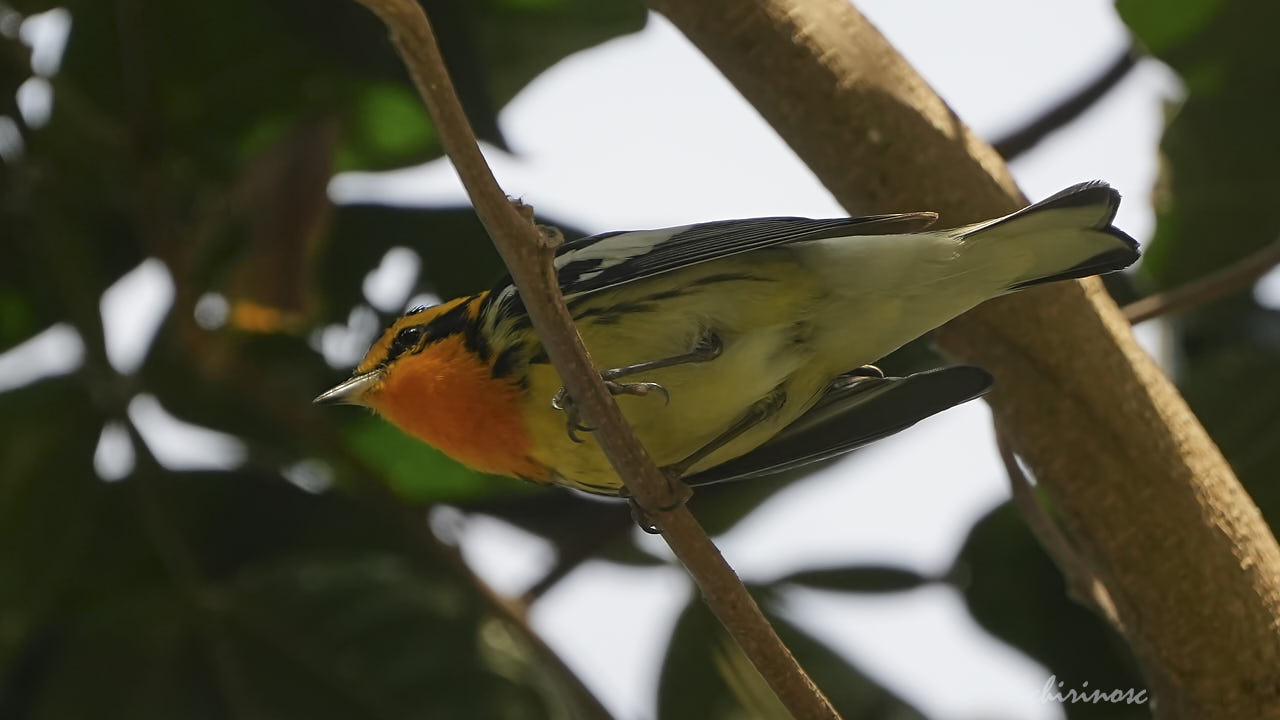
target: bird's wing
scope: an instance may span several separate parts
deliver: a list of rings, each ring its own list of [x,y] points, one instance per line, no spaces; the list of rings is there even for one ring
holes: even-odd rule
[[[563,292],[567,296],[600,290],[716,259],[776,245],[844,236],[901,234],[922,230],[937,220],[935,213],[908,213],[855,218],[817,219],[779,217],[721,221],[645,231],[629,231],[601,234],[566,243],[558,249],[555,263]]]
[[[564,243],[557,250],[555,265],[563,294],[568,297],[601,290],[708,261],[775,245],[845,236],[902,234],[923,230],[937,220],[936,213],[921,212],[848,218],[818,219],[778,217],[720,221],[651,230],[611,232],[587,237]],[[523,308],[511,279],[508,275],[495,285],[486,302],[486,310],[498,308],[501,314],[522,314]]]
[[[697,485],[771,475],[837,456],[907,428],[919,421],[986,393],[992,384],[992,377],[982,368],[961,365],[923,372],[900,378],[875,378],[843,376],[834,381],[816,405],[759,448],[732,460],[686,478],[688,484]]]

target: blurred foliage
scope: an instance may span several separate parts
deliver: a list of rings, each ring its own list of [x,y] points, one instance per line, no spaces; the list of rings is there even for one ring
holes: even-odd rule
[[[307,717],[572,718],[600,714],[571,677],[525,636],[422,520],[436,502],[500,518],[552,542],[561,575],[591,557],[635,566],[664,562],[637,546],[627,506],[477,475],[360,411],[314,413],[308,400],[342,376],[314,348],[324,333],[347,334],[357,345],[389,317],[368,307],[360,285],[391,247],[408,247],[423,260],[415,291],[450,297],[485,287],[502,273],[498,260],[470,209],[415,210],[329,204],[325,187],[336,170],[403,167],[439,156],[438,140],[380,24],[352,0],[230,0],[220,3],[0,0],[0,115],[15,123],[21,144],[0,158],[0,350],[14,346],[56,323],[71,323],[84,339],[84,363],[75,373],[0,393],[0,718]],[[1264,210],[1279,189],[1267,104],[1280,99],[1280,62],[1268,43],[1278,6],[1208,0],[1119,0],[1118,8],[1142,43],[1184,77],[1190,96],[1170,113],[1157,233],[1144,266],[1146,281],[1167,288],[1235,260],[1280,236],[1280,219]],[[921,718],[921,713],[787,618],[786,596],[797,587],[840,593],[903,593],[940,582],[957,588],[980,624],[1072,685],[1142,687],[1127,651],[1100,619],[1066,599],[1060,577],[1007,505],[977,523],[950,573],[937,579],[900,567],[858,566],[801,569],[754,589],[780,633],[847,718]],[[1280,318],[1243,293],[1179,319],[1180,384],[1273,523],[1280,512]],[[483,138],[505,148],[495,113],[540,72],[567,54],[643,26],[643,7],[623,0],[425,0],[470,118]],[[774,716],[777,702],[695,597],[672,628],[657,701],[663,718]],[[147,392],[178,418],[229,433],[244,442],[248,460],[234,470],[198,472],[162,467],[131,428],[137,466],[125,480],[106,484],[94,472],[94,454],[104,422],[129,422],[129,402]],[[175,302],[138,373],[122,377],[109,365],[99,306],[103,291],[149,256],[162,260],[175,281]],[[58,71],[42,70],[55,98],[48,123],[27,125],[15,102],[17,88],[33,76],[30,48],[12,32],[16,18],[65,7],[73,27]],[[699,489],[691,506],[711,531],[722,534],[800,475]],[[913,343],[881,364],[897,375],[937,364],[926,343]],[[213,331],[195,322],[197,302],[209,292],[228,299],[227,322]],[[1143,709],[1071,704],[1070,718],[1146,717]],[[301,489],[284,479],[302,463],[323,482]]]
[[[85,362],[77,372],[0,394],[0,718],[156,717],[583,718],[601,714],[570,676],[515,626],[449,548],[423,522],[430,502],[527,497],[531,489],[519,483],[477,476],[363,413],[314,413],[308,399],[340,377],[307,340],[327,327],[344,326],[361,297],[361,282],[393,245],[413,248],[427,267],[417,290],[449,294],[486,285],[501,273],[497,259],[469,209],[417,212],[380,207],[331,208],[325,189],[335,170],[403,167],[439,156],[437,138],[381,23],[352,0],[213,3],[20,0],[0,6],[0,26],[15,30],[18,18],[59,6],[70,13],[71,32],[57,72],[41,66],[55,98],[47,124],[27,125],[14,102],[16,89],[34,75],[28,47],[13,34],[0,34],[0,113],[16,123],[21,143],[0,164],[0,224],[7,261],[0,264],[0,347],[8,349],[56,322],[71,322],[85,341]],[[495,112],[538,73],[565,55],[644,25],[639,4],[559,0],[494,2],[427,2],[469,114],[483,138],[503,148]],[[131,428],[136,465],[126,480],[106,484],[94,473],[95,448],[105,421],[129,421],[129,402],[139,392],[151,393],[176,417],[231,434],[247,447],[247,461],[235,470],[194,472],[162,467]],[[175,302],[138,373],[122,377],[107,361],[99,301],[107,287],[150,256],[162,259],[175,284]],[[230,306],[226,325],[210,331],[195,323],[196,302],[207,293],[221,293]],[[302,465],[320,482],[305,491],[283,477]],[[330,479],[341,491],[315,493]]]
[[[741,718],[781,718],[788,717],[761,677],[699,598],[694,595],[675,624],[659,684],[658,699],[659,717],[672,720],[713,720]],[[753,588],[754,592],[780,637],[823,690],[842,717],[870,720],[923,720],[923,715],[819,641],[787,620],[781,609],[782,602],[773,588]]]
[[[1158,229],[1144,260],[1144,273],[1158,289],[1174,286],[1239,260],[1269,244],[1280,242],[1280,216],[1269,209],[1280,193],[1280,144],[1276,144],[1274,118],[1280,107],[1280,54],[1273,51],[1273,28],[1280,26],[1280,4],[1192,0],[1177,2],[1185,12],[1176,12],[1169,4],[1150,0],[1120,0],[1117,7],[1141,41],[1183,78],[1188,93],[1184,103],[1170,109],[1171,120],[1162,142],[1164,170],[1157,196]],[[1276,482],[1280,460],[1280,311],[1261,306],[1247,287],[1230,297],[1175,319],[1180,365],[1176,378],[1194,410],[1213,436],[1273,527],[1280,523],[1280,483]]]
[[[1061,574],[1027,529],[1025,522],[1010,503],[1004,503],[976,523],[960,553],[951,575],[961,582],[968,607],[975,620],[994,635],[1023,650],[1048,669],[1066,688],[1141,689],[1146,686],[1123,640],[1100,617],[1069,598]],[[1151,717],[1148,708],[1138,706],[1102,703],[1098,704],[1071,704],[1064,706],[1070,719],[1091,718],[1114,720]]]

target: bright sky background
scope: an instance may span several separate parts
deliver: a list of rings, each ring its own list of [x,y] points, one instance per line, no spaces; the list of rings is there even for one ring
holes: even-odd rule
[[[545,214],[590,231],[659,226],[722,218],[780,214],[823,216],[845,212],[708,62],[661,18],[653,18],[646,30],[564,60],[530,85],[502,111],[501,124],[515,154],[488,153],[503,187]],[[1008,496],[983,404],[974,402],[917,425],[787,489],[719,541],[730,562],[748,579],[767,579],[794,568],[857,562],[890,562],[932,573],[948,567],[973,521]],[[1108,0],[986,0],[979,2],[866,0],[860,6],[969,124],[987,138],[996,138],[1094,76],[1129,41]],[[1061,709],[1037,699],[1049,673],[978,629],[953,591],[939,588],[872,598],[799,591],[788,598],[789,616],[935,718],[1062,718]],[[620,718],[652,718],[658,666],[668,638],[662,633],[688,598],[689,584],[676,567],[642,570],[588,562],[532,608],[532,624]],[[1012,169],[1028,196],[1037,200],[1078,181],[1105,178],[1126,196],[1117,223],[1143,242],[1154,224],[1149,202],[1165,98],[1177,96],[1177,84],[1162,66],[1147,61],[1089,114],[1015,162]],[[121,279],[101,300],[110,361],[123,374],[138,368],[173,296],[173,281],[162,264],[151,259]],[[468,562],[501,591],[518,593],[550,566],[554,553],[541,541],[494,519],[468,521],[461,537]],[[171,467],[231,467],[245,451],[235,438],[174,419],[154,396],[141,395],[129,405],[129,416],[158,457]],[[335,200],[455,206],[463,197],[451,168],[444,161],[397,173],[341,176],[330,187]],[[73,328],[59,324],[0,356],[0,391],[78,367],[83,346]],[[106,481],[127,477],[134,452],[122,426],[106,427],[94,466]],[[395,256],[365,285],[369,302],[385,309],[404,299],[386,288],[417,276],[416,256]],[[35,77],[19,96],[28,122],[50,111],[46,81]],[[55,19],[23,24],[23,37],[66,32]],[[1259,285],[1259,296],[1280,303],[1280,273]],[[1149,346],[1159,345],[1159,323],[1149,323],[1140,333]],[[225,310],[213,296],[198,311],[214,319]],[[646,547],[665,555],[662,541],[644,536]],[[372,313],[353,312],[352,326],[367,322]],[[335,345],[353,335],[326,331]],[[317,475],[299,464],[298,477]]]

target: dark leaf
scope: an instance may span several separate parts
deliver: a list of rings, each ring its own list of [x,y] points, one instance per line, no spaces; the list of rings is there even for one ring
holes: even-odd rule
[[[15,675],[32,681],[15,702],[37,717],[198,717],[245,713],[267,717],[550,717],[560,703],[527,649],[482,632],[485,605],[451,567],[419,552],[399,529],[338,496],[310,497],[269,476],[235,475],[144,476],[110,486],[91,479],[81,487],[98,495],[73,527],[79,532],[58,534],[56,543],[27,541],[25,552],[57,583],[28,600],[6,595],[5,616],[27,618],[25,632],[6,643],[3,682]],[[40,588],[16,575],[14,564],[0,564],[0,587]]]
[[[1013,506],[1007,502],[976,523],[960,554],[953,576],[969,578],[963,593],[972,616],[989,632],[1032,656],[1069,688],[1080,688],[1085,681],[1092,688],[1142,689],[1146,686],[1124,641],[1098,616],[1068,598],[1061,575],[1033,538]],[[1086,718],[1111,719],[1151,717],[1149,708],[1134,705],[1070,703],[1063,706],[1073,720]]]
[[[353,452],[369,466],[376,469],[398,495],[414,502],[456,502],[498,495],[502,496],[533,491],[532,486],[513,479],[482,474],[464,467],[437,450],[416,439],[410,437],[381,419],[363,413],[359,420],[348,425],[345,436]]]
[[[891,566],[860,565],[799,571],[777,579],[772,585],[796,584],[818,589],[860,593],[887,593],[907,591],[942,581],[938,578],[930,578],[912,570]]]
[[[667,720],[754,717],[788,717],[776,697],[699,598],[694,597],[678,619],[667,652],[660,679],[658,699],[658,716]],[[920,713],[813,637],[773,613],[768,618],[784,641],[845,720],[923,720]]]
[[[1175,113],[1162,141],[1163,175],[1157,196],[1158,226],[1143,263],[1143,274],[1163,290],[1206,275],[1280,239],[1280,215],[1270,210],[1280,190],[1280,147],[1274,141],[1273,117],[1280,109],[1280,56],[1271,50],[1273,28],[1280,22],[1280,5],[1273,3],[1233,3],[1216,0],[1181,0],[1172,5],[1141,0],[1119,0],[1117,8],[1144,45],[1181,75],[1189,94]],[[1233,295],[1174,318],[1177,380],[1188,400],[1272,525],[1280,518],[1280,497],[1274,481],[1280,454],[1280,311],[1261,307],[1245,286]]]

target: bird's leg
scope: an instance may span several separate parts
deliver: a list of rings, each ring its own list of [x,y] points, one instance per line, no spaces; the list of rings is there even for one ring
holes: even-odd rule
[[[640,396],[658,393],[669,403],[670,397],[666,388],[659,384],[651,382],[621,383],[618,379],[644,372],[683,364],[707,362],[719,356],[723,350],[723,345],[719,337],[713,332],[707,332],[700,336],[691,351],[660,359],[604,370],[600,373],[606,387],[614,396],[626,394]],[[581,417],[566,388],[561,387],[551,400],[552,408],[566,413],[567,434],[575,442],[582,442],[576,433],[580,431],[590,431],[594,429],[581,424]]]
[[[661,469],[665,476],[672,495],[674,499],[670,505],[657,508],[661,512],[670,511],[683,504],[692,496],[693,492],[691,488],[680,480],[679,475],[674,475],[665,467]],[[635,498],[630,496],[624,487],[622,494],[627,497],[632,518],[636,525],[649,534],[658,534],[662,531],[650,514]]]
[[[660,528],[646,509],[641,506],[633,497],[628,497],[629,506],[632,518],[636,525],[648,534],[660,534]],[[686,502],[692,495],[692,489],[677,478],[667,474],[668,482],[671,486],[676,500],[669,506],[660,508],[659,511],[669,511]]]
[[[603,379],[609,381],[643,372],[684,364],[706,362],[716,358],[723,352],[723,345],[718,335],[709,331],[699,336],[693,348],[688,352],[668,357],[607,370],[601,372]]]
[[[750,406],[740,419],[725,431],[680,461],[661,468],[676,497],[676,505],[684,503],[692,494],[692,490],[680,480],[690,468],[778,411],[786,401],[786,392],[780,387],[772,391],[769,395]],[[634,498],[628,498],[633,519],[640,528],[650,534],[660,534],[660,529],[646,510],[637,503]],[[671,510],[671,506],[659,510]]]
[[[743,415],[733,425],[682,460],[662,468],[669,478],[677,479],[683,476],[690,468],[725,446],[752,428],[775,414],[786,403],[786,392],[780,385],[768,395],[750,406]]]

